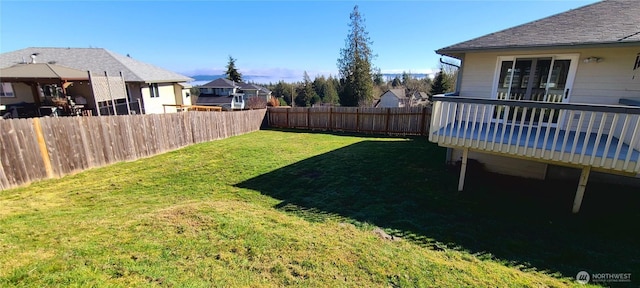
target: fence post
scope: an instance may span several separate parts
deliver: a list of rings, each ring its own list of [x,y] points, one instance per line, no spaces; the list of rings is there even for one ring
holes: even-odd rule
[[[421,118],[420,135],[425,135],[427,134],[425,130],[425,126],[426,110],[428,108],[424,107],[422,109]]]
[[[41,156],[44,164],[44,167],[46,172],[47,178],[53,178],[53,171],[49,154],[47,149],[45,140],[40,121],[40,118],[33,118],[34,129],[35,131]]]
[[[390,112],[390,108],[387,108],[386,121],[386,123],[385,134],[387,134],[388,136],[389,132]]]
[[[287,108],[286,111],[286,128],[292,128],[290,127],[289,116],[289,110],[292,108]]]
[[[332,126],[332,109],[334,108],[330,107],[329,112],[329,122],[328,129],[329,131],[333,131]]]
[[[305,107],[307,114],[307,128],[308,130],[312,130],[311,123],[310,124],[311,112],[310,107]]]
[[[360,132],[359,129],[359,108],[356,108],[356,132]]]

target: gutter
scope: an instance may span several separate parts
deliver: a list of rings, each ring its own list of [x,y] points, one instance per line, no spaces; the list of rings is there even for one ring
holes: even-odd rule
[[[567,49],[590,48],[599,48],[620,47],[637,46],[640,42],[640,41],[612,41],[610,42],[582,42],[570,43],[548,44],[531,45],[511,46],[476,47],[460,48],[443,48],[435,51],[437,54],[455,58],[452,54],[462,54],[470,52],[489,52],[533,50],[548,49]]]
[[[462,67],[463,59],[457,58],[455,58],[461,61],[461,65],[457,65],[443,61],[442,57],[439,60],[441,64],[456,67],[458,70],[458,75],[457,75],[455,91],[450,93],[445,93],[444,96],[459,96],[462,76]],[[448,147],[446,150],[445,160],[445,164],[448,165],[454,165],[455,163],[456,162],[452,159],[452,155],[453,149]],[[447,56],[448,55],[439,54],[442,56]],[[451,57],[454,58],[456,57]]]
[[[458,70],[458,75],[457,75],[455,91],[453,92],[447,93],[443,95],[447,96],[459,96],[462,77],[462,65],[458,65],[457,65],[443,61],[442,56],[439,60],[441,64],[456,67]],[[462,64],[463,60],[464,59],[455,58],[459,60],[460,60]],[[446,55],[440,55],[443,56],[448,56]],[[451,57],[454,58],[456,57]]]

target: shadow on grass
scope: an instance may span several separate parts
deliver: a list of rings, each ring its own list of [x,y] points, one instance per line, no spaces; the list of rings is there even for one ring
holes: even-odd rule
[[[537,181],[486,173],[479,169],[471,169],[468,174],[464,192],[456,192],[458,171],[446,168],[444,164],[445,150],[420,137],[406,141],[380,141],[368,140],[301,161],[237,184],[238,187],[251,189],[281,200],[277,208],[313,221],[323,221],[329,217],[358,225],[369,224],[384,228],[387,232],[436,250],[447,249],[465,250],[483,259],[490,258],[524,270],[533,269],[545,271],[555,276],[574,277],[581,269],[593,273],[632,273],[632,279],[640,276],[640,250],[636,236],[640,195],[634,188],[589,183],[580,214],[574,215],[570,212],[577,181]]]

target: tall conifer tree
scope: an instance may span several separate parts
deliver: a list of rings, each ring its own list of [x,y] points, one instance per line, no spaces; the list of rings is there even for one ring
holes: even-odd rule
[[[338,66],[341,89],[339,95],[341,106],[356,106],[363,105],[369,102],[373,99],[373,86],[371,61],[374,56],[370,47],[373,43],[370,39],[366,30],[365,22],[356,5],[350,15],[349,32],[345,41],[345,48],[341,49],[337,65]]]

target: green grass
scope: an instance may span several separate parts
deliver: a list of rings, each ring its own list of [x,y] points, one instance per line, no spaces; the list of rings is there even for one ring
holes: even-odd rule
[[[607,205],[637,201],[637,197],[620,187],[619,191],[605,190],[615,201],[602,196],[597,185],[588,186],[583,214],[577,216],[569,214],[574,183],[539,182],[492,175],[472,170],[464,193],[456,193],[457,173],[444,169],[444,150],[420,138],[392,138],[272,131],[261,131],[237,137],[196,145],[154,157],[93,170],[0,193],[0,286],[74,286],[158,286],[199,287],[276,286],[291,285],[315,287],[561,287],[578,285],[572,279],[579,270],[607,273],[640,273],[634,224],[640,218],[630,203],[610,210]],[[397,241],[382,240],[371,231],[377,226],[403,240]],[[551,193],[546,185],[568,188],[566,192]]]

